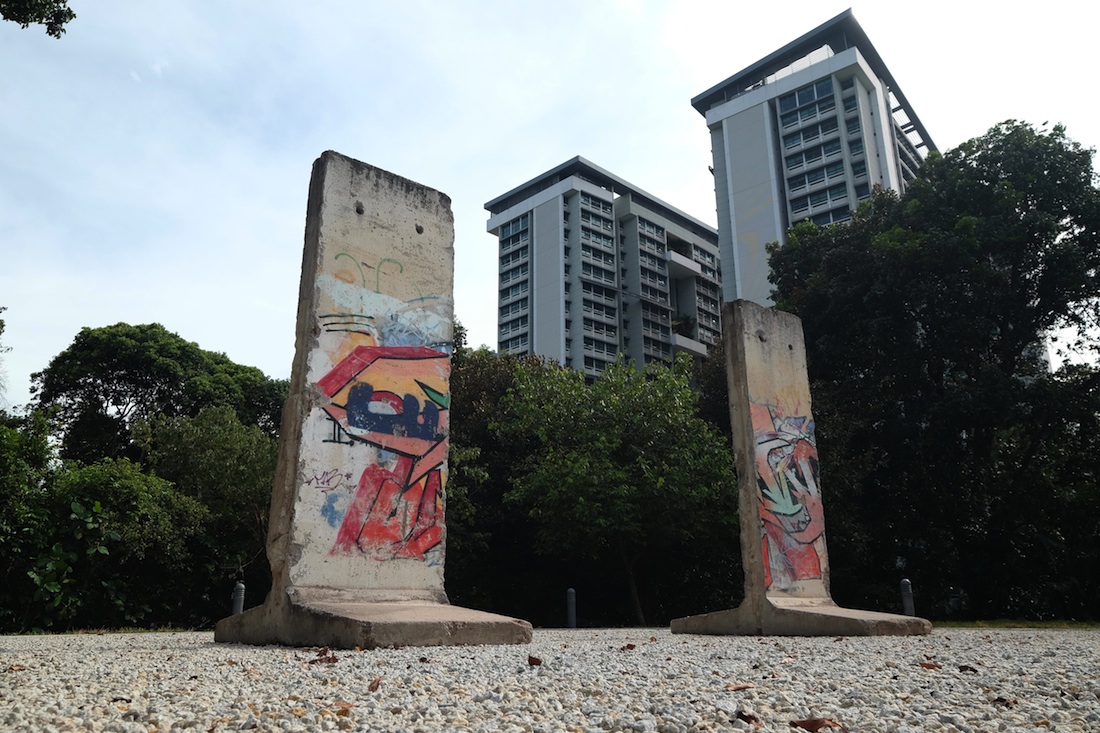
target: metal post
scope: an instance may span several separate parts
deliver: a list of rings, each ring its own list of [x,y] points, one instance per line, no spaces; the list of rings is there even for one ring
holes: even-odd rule
[[[902,579],[900,585],[904,615],[909,616],[915,616],[914,602],[911,582],[907,579]]]
[[[232,596],[232,615],[236,615],[242,613],[244,608],[245,590],[244,582],[238,581],[234,588]]]
[[[567,628],[574,629],[577,627],[576,614],[576,592],[574,588],[568,588],[566,594],[566,600]]]

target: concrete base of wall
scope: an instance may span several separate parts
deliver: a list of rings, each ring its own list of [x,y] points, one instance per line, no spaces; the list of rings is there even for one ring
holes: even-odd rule
[[[272,593],[264,604],[218,622],[215,628],[215,641],[258,645],[319,646],[368,649],[386,647],[509,644],[529,643],[532,638],[532,627],[527,621],[454,606],[441,602],[423,599],[383,600],[375,594],[356,594],[352,592],[333,592],[326,589],[295,589],[283,594]]]
[[[907,635],[926,635],[932,631],[931,622],[921,618],[843,608],[826,599],[787,599],[765,598],[761,601],[745,602],[737,608],[676,619],[671,622],[672,633],[719,635],[844,636]]]

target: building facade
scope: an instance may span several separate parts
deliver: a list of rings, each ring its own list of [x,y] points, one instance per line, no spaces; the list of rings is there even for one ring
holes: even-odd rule
[[[784,243],[788,227],[806,219],[821,224],[845,221],[876,186],[903,191],[934,144],[850,9],[694,98],[691,103],[705,118],[711,134],[721,254],[724,265],[724,292],[729,300],[741,298],[771,305],[766,246],[772,242]]]
[[[498,238],[499,270],[498,352],[547,356],[595,378],[621,355],[639,365],[671,357],[680,350],[702,357],[720,334],[721,281],[717,230],[675,208],[579,156],[484,204],[490,215],[486,230]]]

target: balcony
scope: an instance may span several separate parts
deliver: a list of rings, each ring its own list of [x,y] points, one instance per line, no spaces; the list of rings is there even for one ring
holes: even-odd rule
[[[679,253],[670,249],[665,252],[665,258],[670,276],[674,279],[697,276],[702,274],[701,266],[693,260]]]
[[[692,338],[681,335],[677,333],[672,334],[672,342],[675,353],[685,351],[695,356],[702,357],[706,357],[708,352],[706,345]]]

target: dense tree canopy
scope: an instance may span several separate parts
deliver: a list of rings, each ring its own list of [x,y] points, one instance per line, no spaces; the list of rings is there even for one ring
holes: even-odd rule
[[[690,364],[654,365],[642,373],[619,365],[591,384],[581,374],[535,357],[498,356],[485,349],[456,351],[452,373],[451,468],[447,491],[448,533],[447,585],[452,601],[527,618],[539,626],[563,623],[565,589],[576,588],[581,625],[664,623],[675,616],[732,606],[741,592],[735,485],[728,442],[695,416],[696,396],[689,386]]]
[[[1100,321],[1100,204],[1090,152],[1068,138],[1061,126],[1046,130],[1011,120],[943,155],[933,155],[902,197],[880,191],[846,225],[794,227],[786,246],[772,251],[776,305],[803,318],[823,465],[837,591],[872,603],[894,593],[895,578],[907,573],[925,593],[926,614],[959,609],[964,590],[973,613],[988,615],[1081,615],[1097,585],[1081,576],[1078,558],[1095,550],[1100,529],[1095,510],[1100,492],[1095,472],[1076,457],[1078,450],[1095,456],[1100,373],[1089,366],[1050,371],[1043,344],[1055,328],[1074,327],[1073,349],[1096,355]],[[858,578],[891,579],[876,591]]]
[[[32,24],[39,24],[45,26],[46,34],[58,39],[66,30],[64,26],[77,16],[68,6],[68,0],[0,0],[0,17],[6,20],[18,23],[23,29]]]
[[[626,364],[612,364],[596,382],[587,383],[582,373],[562,367],[520,371],[515,388],[505,402],[507,412],[498,429],[535,436],[535,448],[515,464],[509,500],[525,507],[535,524],[535,548],[546,554],[599,563],[608,569],[609,580],[618,574],[629,597],[634,623],[647,624],[646,605],[666,619],[675,595],[683,596],[685,588],[672,589],[665,574],[672,559],[678,577],[714,590],[715,585],[701,578],[713,570],[726,581],[737,577],[736,486],[729,442],[696,416],[697,395],[690,386],[691,360],[684,354],[673,364],[654,363],[641,372]],[[696,554],[705,547],[705,559]]]
[[[51,360],[45,370],[32,375],[33,408],[46,412],[62,437],[62,456],[91,462],[103,457],[138,457],[129,433],[136,424],[159,415],[170,417],[195,416],[205,406],[230,406],[243,423],[256,425],[270,434],[276,434],[287,389],[286,380],[271,380],[258,369],[234,363],[223,354],[206,351],[157,324],[132,326],[122,323],[111,326],[82,329],[70,346]]]

